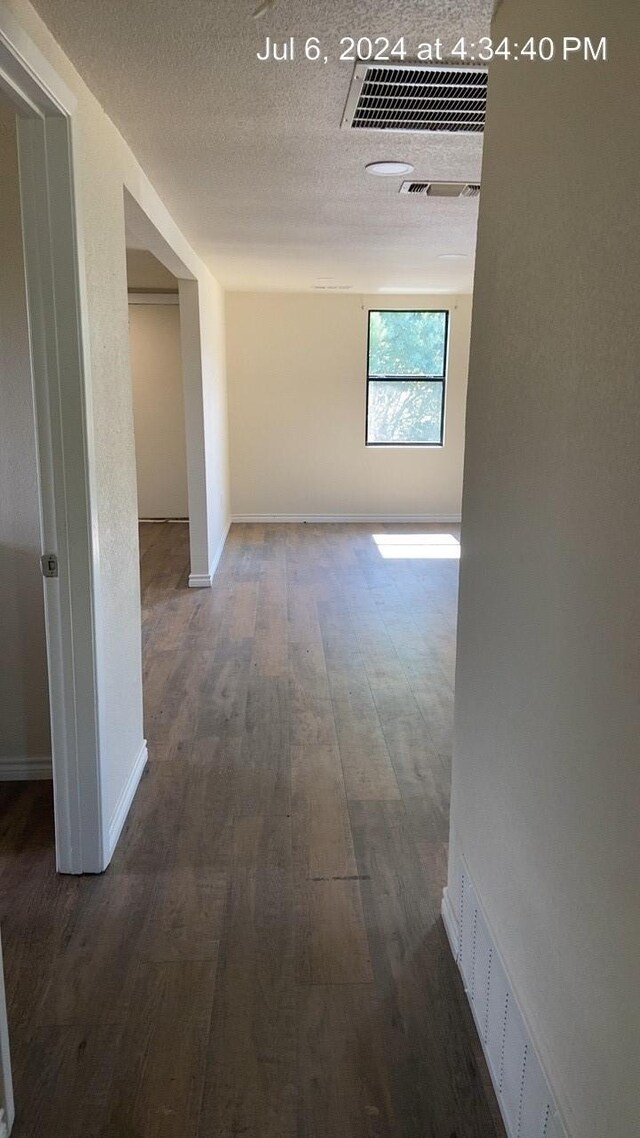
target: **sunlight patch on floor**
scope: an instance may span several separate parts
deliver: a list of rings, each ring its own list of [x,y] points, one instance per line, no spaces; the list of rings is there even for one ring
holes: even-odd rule
[[[460,556],[460,542],[454,535],[446,533],[404,534],[396,534],[386,533],[373,535],[373,539],[377,546],[380,554],[384,559],[440,559],[457,560]]]

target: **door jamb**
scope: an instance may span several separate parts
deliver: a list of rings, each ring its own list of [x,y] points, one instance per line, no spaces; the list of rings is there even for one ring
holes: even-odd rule
[[[9,1042],[6,1011],[6,1003],[3,973],[2,946],[0,940],[0,1138],[4,1138],[11,1130],[15,1116]]]
[[[99,571],[90,398],[88,337],[73,162],[73,117],[77,101],[4,5],[0,1],[0,86],[18,114],[18,147],[33,386],[37,428],[38,475],[43,553],[54,552],[58,559],[58,577],[45,579],[44,588],[49,677],[57,870],[64,873],[102,872],[106,865],[101,778],[97,663],[101,638],[97,598]]]

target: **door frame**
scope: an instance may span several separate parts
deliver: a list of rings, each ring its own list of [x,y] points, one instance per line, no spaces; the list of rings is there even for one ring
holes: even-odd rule
[[[14,1121],[15,1113],[7,1020],[3,969],[2,946],[0,938],[0,1138],[4,1138],[11,1130]]]
[[[98,533],[93,450],[87,319],[82,250],[78,240],[77,207],[73,160],[73,130],[76,99],[0,0],[0,89],[16,109],[23,235],[37,447],[42,553],[56,555],[59,575],[43,581],[49,681],[57,870],[64,873],[100,872],[105,868],[97,668],[100,646]]]
[[[188,495],[190,557],[189,588],[210,587],[221,548],[212,555],[210,536],[209,495],[207,472],[206,419],[203,383],[203,352],[200,309],[201,303],[199,282],[184,258],[185,249],[171,240],[171,234],[159,230],[148,203],[141,199],[132,186],[125,184],[123,196],[126,246],[147,250],[177,278],[180,327],[182,386],[185,424]]]

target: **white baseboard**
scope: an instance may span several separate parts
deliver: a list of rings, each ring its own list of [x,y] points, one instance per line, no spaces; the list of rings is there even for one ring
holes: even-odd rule
[[[52,763],[51,756],[0,756],[0,781],[23,781],[50,780],[52,776]]]
[[[456,883],[460,899],[459,912],[454,911],[449,890],[443,890],[442,917],[453,954],[459,968],[509,1138],[568,1138],[568,1131],[562,1119],[527,1023],[481,904],[464,862],[459,858]]]
[[[232,517],[233,523],[322,523],[336,524],[347,523],[359,523],[404,524],[408,523],[423,524],[459,524],[461,520],[461,515],[444,515],[424,514],[420,515],[362,514],[237,514]]]
[[[116,847],[133,801],[142,775],[148,760],[147,743],[144,739],[116,806],[108,831],[108,848],[106,852],[106,865],[110,862]]]
[[[227,523],[213,558],[208,574],[190,574],[188,584],[190,588],[202,588],[211,587],[215,573],[222,555],[231,524],[231,519]]]
[[[211,587],[213,576],[210,572],[209,574],[189,574],[188,584],[189,588],[204,588]]]

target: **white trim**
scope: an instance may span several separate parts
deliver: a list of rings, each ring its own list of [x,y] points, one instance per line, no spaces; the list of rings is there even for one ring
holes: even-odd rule
[[[207,457],[207,425],[205,407],[205,364],[203,353],[200,301],[200,286],[198,281],[179,278],[181,360],[187,460],[188,509],[190,522],[189,536],[190,552],[190,571],[194,578],[206,577],[211,571],[213,535],[210,517],[210,500],[214,490],[213,485],[209,485]]]
[[[569,1132],[560,1111],[541,1058],[541,1048],[537,1045],[474,884],[463,859],[459,857],[454,871],[459,899],[459,916],[455,912],[448,887],[443,890],[441,914],[453,955],[459,969],[500,1108],[508,1138],[568,1138]]]
[[[447,935],[454,959],[458,962],[459,946],[459,934],[458,925],[451,901],[449,889],[446,886],[443,891],[441,913]]]
[[[57,111],[70,115],[75,112],[78,100],[55,71],[49,62],[27,35],[5,3],[0,0],[0,84],[13,99],[19,99],[24,110],[50,113],[53,105]]]
[[[129,305],[172,305],[179,306],[179,296],[178,292],[171,292],[147,293],[128,291],[128,301]]]
[[[48,780],[52,779],[52,761],[50,756],[0,756],[0,781],[25,781]]]
[[[212,583],[213,573],[207,574],[189,574],[188,587],[191,588],[200,588],[211,587]]]
[[[143,740],[117,804],[108,829],[108,848],[105,858],[107,865],[112,857],[126,820],[133,801],[141,778],[148,761],[147,741]]]
[[[231,521],[229,521],[226,526],[213,558],[208,574],[190,574],[188,584],[190,588],[198,588],[211,587],[215,573],[221,558],[231,525]]]
[[[409,515],[373,514],[368,515],[360,514],[234,514],[231,519],[232,523],[305,523],[364,523],[397,524],[409,523],[422,524],[459,524],[461,520],[461,514],[435,515],[436,514]]]
[[[205,372],[207,364],[201,335],[201,283],[198,278],[197,260],[145,177],[141,175],[133,184],[125,183],[123,201],[128,246],[149,250],[178,280],[178,293],[183,399],[184,405],[189,516],[190,570],[196,577],[206,577],[209,572],[212,548],[209,502],[211,492],[207,474],[207,438],[209,429],[205,409]]]
[[[4,1125],[5,1134],[9,1133],[13,1124],[15,1115],[8,1027],[3,965],[2,946],[0,940],[0,1109],[0,1132],[0,1138],[2,1138],[2,1130]],[[3,1122],[6,1114],[6,1124]]]
[[[19,112],[17,127],[23,230],[37,443],[42,549],[58,555],[59,577],[46,580],[44,589],[50,697],[57,869],[65,873],[100,872],[103,868],[103,817],[98,716],[97,642],[99,638],[96,579],[99,573],[92,443],[86,305],[78,232],[71,117],[77,102],[4,4],[0,2],[0,83]]]
[[[211,564],[210,571],[211,576],[213,577],[216,571],[223,553],[226,542],[228,537],[231,524],[231,519],[226,524],[216,550]]]

